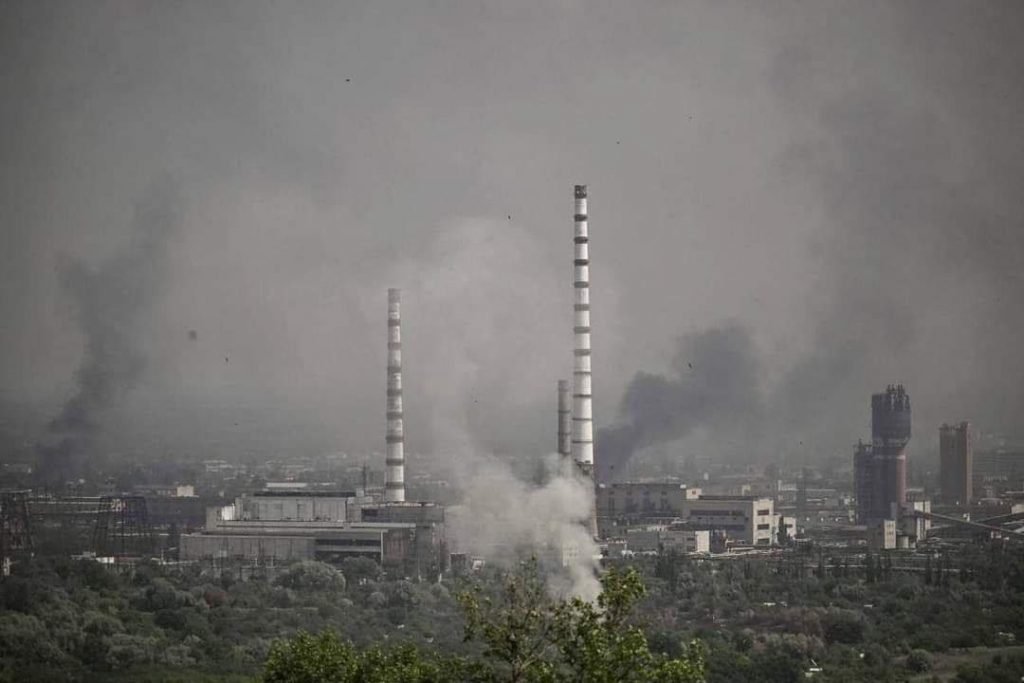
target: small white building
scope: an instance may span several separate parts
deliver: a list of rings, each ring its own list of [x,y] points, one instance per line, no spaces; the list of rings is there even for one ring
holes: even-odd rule
[[[868,528],[868,543],[869,547],[875,550],[884,550],[895,549],[897,546],[897,524],[895,520],[891,519],[885,519]]]
[[[673,525],[661,533],[662,548],[666,551],[674,551],[684,553],[710,553],[710,531],[690,528],[683,525]]]

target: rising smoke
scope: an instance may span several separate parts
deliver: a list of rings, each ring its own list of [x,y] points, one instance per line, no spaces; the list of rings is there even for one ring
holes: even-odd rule
[[[397,266],[388,283],[403,288],[403,367],[407,452],[421,451],[429,443],[432,466],[441,469],[461,494],[460,504],[447,514],[448,532],[454,550],[481,556],[494,563],[514,562],[533,552],[539,555],[553,591],[591,598],[597,594],[594,559],[598,550],[581,522],[588,517],[593,501],[593,488],[557,458],[546,460],[543,484],[530,481],[542,453],[556,442],[554,428],[543,433],[532,429],[538,395],[549,395],[559,371],[570,367],[571,332],[567,311],[571,311],[570,287],[546,266],[546,244],[521,224],[479,219],[459,221],[444,227],[431,247],[416,259]],[[382,288],[366,298],[373,301],[376,318],[380,319]],[[554,404],[540,408],[549,419],[554,417]],[[551,294],[565,292],[563,300]]]
[[[122,393],[136,385],[145,370],[147,355],[138,338],[140,322],[154,304],[164,280],[166,245],[179,223],[180,199],[175,181],[163,179],[136,205],[129,244],[96,267],[74,260],[65,260],[60,266],[60,280],[74,307],[75,317],[84,339],[81,361],[75,375],[74,391],[59,412],[47,425],[48,441],[41,447],[39,472],[51,483],[60,483],[88,469],[88,459],[95,455],[94,446],[105,413]]]
[[[461,504],[450,509],[447,516],[447,527],[455,550],[485,557],[488,561],[508,565],[535,554],[547,572],[549,588],[556,594],[592,599],[601,591],[597,576],[599,550],[584,525],[593,504],[593,488],[589,480],[581,476],[575,466],[554,453],[545,460],[545,482],[539,485],[518,478],[506,462],[493,457],[463,454],[464,467],[455,484],[464,492]]]
[[[672,361],[670,374],[663,376],[640,371],[629,384],[620,405],[621,421],[612,427],[598,430],[596,458],[600,481],[613,481],[624,473],[625,465],[637,450],[683,438],[699,427],[742,429],[753,424],[762,412],[758,362],[749,330],[736,323],[681,337]]]
[[[821,215],[807,246],[815,282],[803,305],[810,324],[797,338],[789,364],[750,383],[764,386],[761,419],[752,421],[749,404],[728,405],[704,396],[675,363],[665,376],[637,374],[622,399],[620,424],[601,433],[597,451],[619,470],[635,449],[680,439],[713,422],[761,447],[746,459],[799,457],[810,463],[832,453],[849,455],[851,444],[866,434],[869,394],[894,381],[906,384],[915,397],[915,421],[922,426],[911,455],[935,451],[937,425],[946,420],[971,419],[983,434],[1019,434],[1024,401],[1024,357],[1018,348],[1024,329],[1019,303],[1024,299],[1024,200],[1018,186],[1024,174],[1024,139],[1010,103],[1024,99],[1024,49],[1015,37],[1023,17],[1015,4],[994,5],[986,12],[964,12],[958,3],[933,3],[925,13],[910,5],[879,7],[859,18],[856,30],[821,32],[821,21],[796,22],[775,54],[767,83],[798,133],[772,168],[788,185],[806,188],[820,204]],[[745,367],[770,369],[763,353],[755,355]],[[711,444],[707,456],[722,457],[720,442]],[[865,31],[870,31],[872,50],[864,50]]]

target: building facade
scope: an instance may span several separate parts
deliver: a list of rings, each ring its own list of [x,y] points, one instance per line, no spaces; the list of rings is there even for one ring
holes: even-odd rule
[[[969,422],[962,422],[958,425],[943,424],[939,429],[940,457],[940,494],[943,501],[955,505],[968,506],[971,500],[973,487],[973,451],[970,426]]]
[[[661,533],[661,546],[663,550],[684,553],[710,553],[710,531],[705,529],[693,529],[686,525],[671,525]]]
[[[685,516],[687,501],[698,499],[701,489],[689,488],[684,484],[665,482],[622,482],[618,483],[601,484],[597,490],[597,513],[599,517],[610,518],[653,517],[671,518]]]
[[[243,495],[236,500],[237,518],[247,520],[272,521],[339,522],[360,520],[359,510],[361,505],[369,499],[360,498],[355,491],[286,490],[264,490]]]
[[[725,533],[730,539],[754,546],[771,546],[778,540],[778,519],[774,511],[774,500],[766,497],[745,497],[701,495],[698,499],[686,501],[686,524],[692,528]]]

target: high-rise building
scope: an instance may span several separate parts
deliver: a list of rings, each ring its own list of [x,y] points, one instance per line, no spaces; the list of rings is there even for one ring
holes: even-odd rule
[[[873,456],[871,444],[860,441],[855,448],[853,469],[854,477],[854,494],[856,501],[856,516],[858,524],[867,524],[871,516],[873,500]]]
[[[972,479],[973,453],[969,422],[962,422],[958,425],[943,424],[939,429],[940,445],[940,495],[944,502],[965,506],[970,504],[973,484]]]

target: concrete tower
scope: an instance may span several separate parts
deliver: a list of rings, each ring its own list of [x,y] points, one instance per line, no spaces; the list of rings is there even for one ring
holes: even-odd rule
[[[589,256],[587,202],[587,186],[575,185],[574,239],[575,247],[574,272],[574,326],[575,340],[574,357],[572,433],[571,450],[574,461],[589,474],[593,472],[594,460],[591,361],[591,343],[589,277]]]
[[[572,454],[571,447],[571,392],[569,382],[565,380],[559,380],[557,384],[557,452],[564,459],[570,458]]]
[[[870,517],[876,519],[897,518],[906,498],[907,447],[911,437],[911,413],[910,398],[902,385],[889,385],[884,393],[874,394],[872,400],[872,494]]]
[[[385,502],[405,502],[404,471],[404,437],[401,360],[400,289],[388,289],[388,342],[386,408],[386,445]]]

